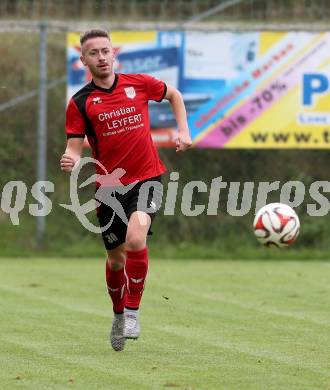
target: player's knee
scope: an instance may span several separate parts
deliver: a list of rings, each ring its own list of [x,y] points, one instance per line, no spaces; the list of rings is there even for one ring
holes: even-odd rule
[[[146,238],[145,236],[140,234],[136,234],[132,233],[133,234],[128,234],[126,238],[126,248],[133,251],[136,250],[140,250],[146,247]]]
[[[110,269],[114,271],[117,271],[123,268],[125,264],[125,257],[126,259],[125,252],[123,251],[118,252],[114,251],[108,251],[108,261]]]

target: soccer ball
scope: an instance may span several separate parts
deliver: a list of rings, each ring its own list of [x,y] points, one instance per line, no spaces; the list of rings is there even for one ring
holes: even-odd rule
[[[255,235],[258,241],[267,246],[287,247],[294,243],[299,233],[300,225],[299,219],[295,211],[288,205],[280,203],[272,203],[266,205],[259,210],[256,215],[253,223]]]

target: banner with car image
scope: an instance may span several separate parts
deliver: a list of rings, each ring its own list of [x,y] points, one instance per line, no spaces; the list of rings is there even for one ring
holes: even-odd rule
[[[125,73],[148,73],[178,88],[183,95],[187,111],[189,124],[195,147],[208,148],[330,148],[330,110],[329,82],[330,76],[330,33],[282,32],[255,32],[235,33],[229,32],[137,31],[111,32],[112,40],[116,54],[115,71]],[[149,103],[150,120],[153,138],[157,146],[172,147],[175,137],[176,123],[168,101]],[[79,33],[68,33],[67,40],[68,98],[90,80],[90,76],[80,61]]]

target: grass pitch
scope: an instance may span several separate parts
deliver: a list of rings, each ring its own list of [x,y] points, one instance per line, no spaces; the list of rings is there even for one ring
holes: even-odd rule
[[[92,259],[28,259],[0,258],[0,389],[121,389],[125,390],[156,389],[254,389],[330,389],[330,262],[260,261],[221,261],[157,260],[151,261],[150,274],[141,312],[142,335],[138,341],[128,341],[124,352],[113,352],[107,339],[112,317],[104,282],[104,261]]]

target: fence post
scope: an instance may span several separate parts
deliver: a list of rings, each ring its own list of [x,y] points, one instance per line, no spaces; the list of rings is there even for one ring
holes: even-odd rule
[[[37,144],[37,181],[45,181],[46,179],[47,142],[47,38],[47,23],[43,21],[40,25],[39,61],[39,89],[38,112]],[[45,216],[37,216],[37,224],[36,239],[38,247],[42,247],[44,240],[44,236],[46,228]],[[40,194],[38,199],[39,207],[41,207],[41,199],[44,194]]]

